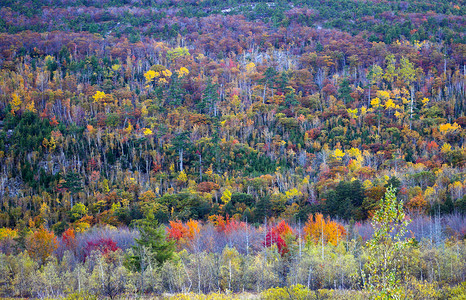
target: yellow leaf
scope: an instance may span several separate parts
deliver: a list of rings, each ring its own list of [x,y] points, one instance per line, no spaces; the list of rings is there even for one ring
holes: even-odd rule
[[[225,205],[226,204],[231,200],[232,193],[227,189],[225,189],[225,190],[222,196],[221,195],[221,199]]]
[[[387,101],[390,97],[390,95],[388,91],[382,91],[380,90],[376,92],[377,96],[377,97],[383,100]]]
[[[395,104],[392,99],[388,99],[385,103],[385,109],[395,108]]]
[[[105,92],[100,91],[96,91],[95,95],[93,96],[94,100],[94,102],[99,102],[106,98],[107,94],[106,96]]]
[[[183,67],[181,67],[178,72],[178,78],[180,78],[184,77],[184,76],[189,74],[189,70],[187,68]]]
[[[14,93],[12,95],[11,107],[12,111],[13,114],[18,111],[21,107],[22,102],[18,94]]]
[[[352,157],[357,157],[361,156],[361,151],[358,149],[353,147],[347,151],[348,155]]]
[[[420,101],[423,103],[423,107],[424,105],[425,107],[430,100],[428,98],[424,98]]]
[[[188,179],[186,173],[184,171],[184,170],[180,172],[178,176],[177,180],[183,182],[187,182]]]
[[[364,105],[362,108],[361,106],[361,115],[365,115],[367,113],[367,109]]]
[[[377,97],[371,100],[371,105],[376,108],[378,108],[380,105],[380,99]]]
[[[347,112],[350,117],[351,118],[355,119],[357,116],[358,109],[356,108],[354,109],[347,109]]]
[[[145,73],[144,72],[144,76],[146,79],[146,83],[148,83],[152,81],[156,76],[156,72],[152,70],[150,70]]]
[[[170,78],[172,76],[172,72],[170,70],[166,69],[167,70],[163,70],[162,73],[164,76]]]
[[[133,128],[132,124],[129,122],[127,128],[125,128],[125,132],[129,134],[132,132]]]
[[[143,132],[145,136],[152,135],[153,133],[151,129],[147,128],[145,128]]]
[[[446,153],[450,151],[451,151],[451,145],[448,143],[444,143],[444,144],[441,149],[442,154],[443,153]]]
[[[337,149],[333,152],[335,153],[333,154],[336,159],[338,160],[342,160],[342,159],[345,155],[345,153],[339,149]]]
[[[34,101],[29,102],[26,106],[26,110],[35,113],[33,112],[37,112],[36,108],[35,110],[35,105]]]

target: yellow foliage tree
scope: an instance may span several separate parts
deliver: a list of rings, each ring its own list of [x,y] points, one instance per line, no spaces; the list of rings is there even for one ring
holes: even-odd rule
[[[33,113],[37,112],[37,109],[35,109],[35,105],[34,101],[30,101],[26,106],[26,110],[30,112],[34,112]]]
[[[127,128],[126,126],[125,131],[128,135],[129,134],[133,131],[133,127],[131,123],[129,121]]]
[[[106,92],[99,91],[96,91],[96,92],[93,97],[94,98],[94,102],[101,102],[108,96],[104,93]]]
[[[285,192],[285,196],[288,200],[300,195],[301,195],[301,191],[300,193],[296,188],[292,188],[294,189],[291,189]]]
[[[340,149],[336,149],[334,152],[333,157],[338,160],[341,161],[342,159],[345,155],[345,153],[341,150]]]
[[[11,105],[11,112],[13,115],[18,111],[19,111],[21,107],[22,101],[17,93],[13,93],[12,95],[12,99],[10,103]]]
[[[187,175],[184,171],[183,169],[179,174],[177,178],[177,180],[184,183],[187,182],[188,178],[187,179]]]
[[[247,64],[246,67],[246,72],[248,73],[252,73],[255,69],[256,66],[255,65],[253,62],[251,62]]]
[[[385,103],[385,109],[388,109],[386,110],[390,109],[395,108],[395,104],[392,99],[388,99]]]
[[[172,72],[170,70],[166,69],[162,71],[163,76],[164,76],[168,78],[170,78],[172,76]]]
[[[424,107],[425,106],[426,106],[430,100],[428,98],[424,97],[421,101]]]
[[[347,109],[347,112],[350,117],[351,118],[356,119],[357,117],[358,109],[356,108],[354,109]]]
[[[178,71],[178,78],[181,78],[189,74],[189,70],[187,68],[183,67],[181,67]]]
[[[381,106],[381,103],[379,98],[377,97],[371,100],[371,105],[375,108],[377,108]]]
[[[452,147],[451,146],[449,143],[444,143],[444,144],[441,149],[441,153],[445,153],[450,152]]]
[[[454,131],[462,129],[460,128],[462,127],[455,122],[453,125],[449,123],[439,125],[439,129],[442,134],[444,135],[448,133],[454,132]]]
[[[151,129],[147,128],[145,128],[143,132],[145,136],[152,135],[153,133]]]
[[[150,83],[156,76],[156,72],[154,70],[150,70],[145,73],[144,72],[144,76],[146,79],[146,83]]]
[[[224,204],[227,204],[231,199],[232,194],[230,190],[226,189],[225,190],[223,194],[222,193],[221,199]]]

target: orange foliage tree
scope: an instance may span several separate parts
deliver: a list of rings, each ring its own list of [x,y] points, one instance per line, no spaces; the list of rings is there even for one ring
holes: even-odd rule
[[[62,235],[62,240],[68,250],[75,251],[77,246],[77,241],[75,236],[75,232],[73,228],[68,228]]]
[[[37,260],[42,265],[48,257],[58,248],[58,244],[57,239],[53,232],[51,232],[44,228],[42,225],[38,230],[28,237],[26,244],[26,248],[30,256]]]
[[[409,200],[405,205],[408,210],[412,213],[414,212],[417,213],[423,213],[427,210],[428,206],[428,204],[423,195],[421,191],[419,194]]]
[[[305,237],[306,241],[311,242],[318,243],[322,241],[322,240],[326,243],[330,243],[335,246],[347,234],[345,228],[340,224],[334,221],[331,221],[330,218],[324,219],[323,215],[319,213],[314,215],[310,214],[304,228]]]
[[[208,217],[210,223],[215,227],[217,231],[222,232],[224,232],[229,224],[230,223],[230,219],[228,215],[227,215],[225,219],[222,215],[212,215]]]
[[[176,241],[180,246],[184,244],[189,245],[195,238],[199,234],[201,227],[199,221],[194,220],[190,219],[189,221],[184,224],[180,221],[169,221],[169,227],[167,228],[168,238]]]

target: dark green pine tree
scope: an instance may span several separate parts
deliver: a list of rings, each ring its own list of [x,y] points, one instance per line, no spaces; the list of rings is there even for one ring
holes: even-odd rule
[[[180,81],[178,78],[178,74],[175,72],[171,78],[171,83],[168,92],[169,105],[172,105],[176,107],[181,106],[184,102],[186,91],[182,86]]]
[[[339,94],[339,98],[343,100],[345,102],[343,103],[348,103],[352,101],[351,93],[351,89],[349,85],[349,82],[347,78],[344,78],[341,83],[340,83],[338,92]]]
[[[71,207],[73,207],[73,196],[83,190],[82,180],[81,176],[77,173],[73,172],[68,172],[65,176],[63,182],[60,183],[60,187],[69,191],[70,192],[71,200],[70,198],[71,203]]]
[[[217,116],[217,108],[216,104],[219,100],[218,91],[217,93],[218,86],[217,84],[213,84],[211,78],[209,77],[207,81],[207,84],[205,90],[204,88],[203,94],[201,100],[198,104],[197,107],[200,113],[206,113],[210,115]]]
[[[183,157],[185,149],[189,149],[191,146],[191,142],[189,138],[190,131],[185,131],[180,133],[175,136],[172,143],[173,145],[173,149],[178,152],[179,158],[179,172],[183,171]]]
[[[133,247],[134,254],[128,257],[128,265],[134,269],[139,271],[143,271],[149,266],[156,267],[161,265],[166,261],[172,258],[175,248],[174,241],[167,240],[165,230],[162,225],[159,225],[153,214],[149,214],[146,218],[134,221],[134,226],[140,230],[140,238],[134,240],[136,243]],[[153,263],[158,264],[154,266]]]
[[[269,67],[264,73],[264,78],[260,80],[260,83],[264,85],[263,98],[263,103],[265,103],[266,97],[267,88],[270,88],[272,92],[272,96],[273,95],[274,85],[277,80],[277,78],[278,72],[273,67]]]

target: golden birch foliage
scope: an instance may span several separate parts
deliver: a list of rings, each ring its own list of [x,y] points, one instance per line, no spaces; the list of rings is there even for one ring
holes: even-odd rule
[[[354,109],[347,109],[347,112],[350,117],[350,118],[355,119],[357,118],[358,109],[356,108]]]
[[[30,112],[34,112],[33,113],[37,112],[37,109],[35,109],[35,105],[34,101],[30,101],[26,106],[26,110]]]
[[[395,104],[392,99],[388,99],[385,103],[385,109],[388,109],[386,110],[390,109],[395,108]]]
[[[247,64],[246,67],[246,72],[248,73],[252,73],[254,71],[256,66],[255,65],[252,61],[251,63]]]
[[[162,71],[163,76],[164,76],[168,78],[170,78],[172,76],[172,72],[170,70],[166,69]]]
[[[126,126],[125,131],[128,135],[129,134],[133,131],[133,127],[131,123],[129,121],[127,128]]]
[[[222,194],[221,199],[224,204],[227,204],[231,199],[232,194],[230,190],[229,189],[225,189],[224,193]]]
[[[379,98],[377,96],[375,99],[374,97],[371,101],[371,103],[372,107],[377,108],[381,106],[381,102]]]
[[[444,143],[444,144],[441,149],[441,153],[445,153],[450,152],[452,148],[450,144],[448,143]]]
[[[99,102],[103,101],[106,98],[107,94],[106,96],[105,92],[100,91],[96,91],[96,92],[93,97],[94,98],[94,102]]]
[[[115,65],[112,65],[112,70],[116,72],[117,71],[121,68],[121,65],[117,64],[113,64]]]
[[[382,101],[386,101],[390,99],[390,95],[388,91],[379,90],[376,94],[378,98],[382,100]]]
[[[0,228],[0,241],[7,239],[13,239],[17,237],[17,230],[12,229],[8,228]]]
[[[363,184],[363,188],[366,189],[367,189],[373,186],[373,183],[368,179],[364,181]]]
[[[341,150],[340,149],[336,149],[334,152],[333,157],[338,160],[341,161],[342,159],[345,155],[345,153]]]
[[[287,199],[291,199],[297,196],[301,195],[301,191],[300,193],[296,188],[292,188],[294,189],[291,189],[285,192],[285,196]]]
[[[145,80],[146,78],[146,83],[150,83],[156,76],[156,72],[154,70],[150,70],[145,73],[144,74]]]
[[[183,67],[181,67],[178,71],[178,78],[181,78],[189,74],[189,70],[187,68]]]
[[[424,97],[421,101],[424,107],[425,106],[426,106],[430,100],[428,98]]]
[[[453,125],[449,123],[439,125],[439,131],[444,135],[448,133],[456,131],[461,129],[461,126],[459,125],[455,122]]]
[[[361,151],[357,148],[352,147],[351,149],[347,150],[347,154],[352,157],[359,158],[357,157],[362,156]]]
[[[145,136],[152,135],[153,133],[151,129],[147,128],[145,128],[143,132]]]
[[[179,174],[177,178],[177,180],[184,183],[187,182],[188,178],[187,179],[187,175],[183,169]]]
[[[17,93],[13,93],[12,95],[12,99],[10,103],[11,105],[11,110],[12,114],[14,114],[18,111],[19,111],[21,107],[22,101]]]

